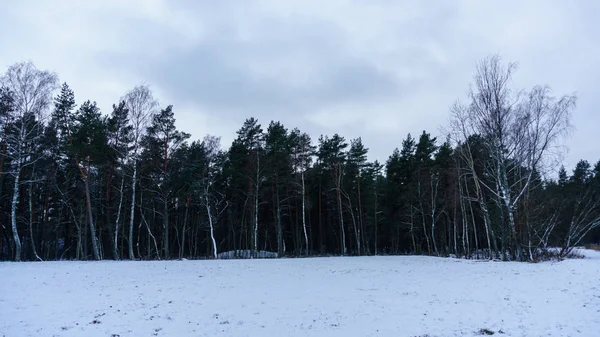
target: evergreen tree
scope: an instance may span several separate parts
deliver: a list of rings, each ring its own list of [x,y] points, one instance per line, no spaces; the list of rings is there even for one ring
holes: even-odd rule
[[[358,137],[347,142],[340,134],[320,137],[315,147],[307,133],[272,120],[265,132],[255,118],[246,119],[229,149],[221,149],[219,137],[211,136],[188,143],[189,135],[176,129],[172,105],[157,112],[157,103],[148,86],[136,86],[105,117],[94,102],[86,101],[78,107],[73,92],[65,82],[54,100],[53,112],[47,116],[57,76],[38,70],[30,63],[17,63],[3,76],[0,94],[0,219],[11,226],[0,226],[0,259],[24,260],[129,258],[152,259],[171,258],[295,256],[317,254],[422,254],[510,260],[535,261],[551,255],[568,256],[575,246],[600,241],[600,162],[579,161],[574,168],[560,167],[557,179],[543,178],[548,148],[556,145],[574,100],[569,95],[556,102],[544,88],[536,88],[518,100],[519,109],[508,111],[504,95],[497,96],[501,109],[491,110],[485,95],[471,94],[472,105],[453,107],[450,138],[438,146],[437,140],[424,130],[416,140],[409,134],[383,164],[367,160],[368,149]],[[482,63],[481,69],[500,70],[493,59]],[[476,89],[493,96],[505,89],[489,93],[482,85]],[[509,119],[490,119],[495,114]],[[560,247],[558,254],[548,247]]]
[[[345,186],[349,186],[344,194],[347,204],[347,208],[350,214],[356,245],[356,251],[359,256],[363,253],[362,243],[364,242],[364,213],[362,196],[361,179],[367,164],[367,157],[368,149],[363,146],[361,138],[357,138],[350,141],[350,148],[347,155],[347,163],[345,181]]]
[[[268,185],[270,189],[272,197],[271,207],[276,230],[276,235],[277,249],[279,256],[285,255],[284,227],[284,210],[287,203],[288,215],[289,218],[289,193],[286,193],[289,189],[291,173],[291,160],[290,147],[287,129],[280,122],[271,122],[265,135],[265,159],[268,170]]]
[[[116,189],[118,200],[116,214],[116,218],[114,222],[114,233],[112,236],[113,258],[118,260],[121,256],[119,246],[119,232],[120,232],[125,194],[125,182],[127,166],[127,160],[132,140],[132,134],[133,128],[130,124],[129,117],[129,111],[124,101],[122,101],[117,105],[113,105],[113,110],[107,124],[107,139],[109,148],[106,177],[106,207],[105,205],[107,227],[112,228],[112,216],[114,206],[112,202],[113,195]],[[112,185],[115,179],[120,182],[117,187]]]
[[[152,122],[148,128],[147,132],[142,141],[143,151],[142,155],[147,166],[145,173],[147,181],[149,185],[147,188],[153,193],[153,198],[159,200],[161,205],[160,212],[162,218],[163,244],[163,256],[167,259],[171,257],[170,250],[170,231],[169,214],[170,210],[171,198],[176,192],[174,188],[176,184],[177,176],[174,174],[176,171],[172,164],[173,159],[190,135],[176,129],[174,114],[171,106],[169,106],[153,116]]]
[[[91,102],[88,100],[81,105],[75,116],[75,123],[72,128],[70,149],[71,153],[84,184],[87,216],[91,238],[93,258],[97,260],[102,258],[98,241],[92,206],[91,185],[99,166],[106,162],[108,149],[106,129],[106,119],[102,116],[100,111],[95,102]]]
[[[299,188],[300,200],[300,206],[297,207],[296,214],[300,214],[300,220],[296,215],[296,223],[302,222],[302,230],[304,237],[306,254],[308,255],[310,251],[309,236],[309,229],[307,225],[307,212],[311,211],[307,209],[307,191],[306,176],[311,164],[313,155],[316,148],[311,143],[311,139],[309,135],[301,132],[298,128],[292,130],[289,136],[290,149],[292,156],[293,170],[296,174],[296,184]]]
[[[319,140],[318,156],[322,171],[322,173],[328,176],[325,181],[324,188],[334,193],[327,193],[330,197],[330,205],[336,205],[329,209],[331,218],[337,218],[339,225],[339,232],[332,231],[334,235],[339,234],[339,249],[341,255],[345,255],[347,250],[346,239],[346,230],[344,220],[344,213],[342,199],[344,192],[342,184],[344,175],[344,171],[347,159],[347,155],[345,150],[348,146],[344,138],[335,133],[331,138],[322,135]],[[337,214],[334,214],[335,210],[337,210]]]

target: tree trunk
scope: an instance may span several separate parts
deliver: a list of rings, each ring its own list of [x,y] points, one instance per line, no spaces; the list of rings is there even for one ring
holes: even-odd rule
[[[309,255],[309,245],[307,231],[306,225],[305,202],[305,186],[304,171],[303,169],[301,173],[302,193],[301,191],[302,197],[302,220],[304,236],[305,239],[306,255]]]
[[[147,220],[146,219],[143,210],[140,213],[143,222],[146,226],[148,232],[149,238],[153,239],[154,246],[156,253],[157,259],[160,260],[160,255],[156,239],[151,230]],[[140,208],[141,208],[143,204],[142,195],[144,194],[140,194]],[[151,251],[149,248],[147,253],[149,256]],[[153,210],[154,212],[154,207]]]
[[[479,257],[479,246],[478,239],[477,228],[473,210],[472,204],[473,203],[469,202],[469,206],[470,212],[472,219],[474,235],[474,239],[475,245],[476,256]]]
[[[135,259],[133,247],[133,241],[134,219],[135,205],[136,189],[137,167],[136,159],[134,157],[133,165],[132,190],[132,195],[130,212],[129,235],[128,245],[129,251],[129,258],[131,261]]]
[[[486,231],[486,235],[488,247],[489,251],[490,249],[489,260],[494,259],[491,253],[492,247],[497,254],[498,250],[496,240],[493,229],[491,227],[491,221],[488,209],[484,198],[483,193],[479,185],[478,177],[476,175],[474,178],[476,189],[477,194],[477,198],[479,201],[484,217],[484,226]]]
[[[360,227],[360,223],[358,223],[355,219],[354,210],[353,212],[352,207],[350,207],[351,218],[353,222],[353,225],[355,229],[355,233],[357,248],[357,254],[362,256],[361,251],[362,253],[361,244],[361,238],[362,234]]]
[[[319,186],[318,201],[319,209],[318,213],[319,233],[319,246],[318,248],[321,253],[324,253],[323,237],[324,235],[323,231],[322,216],[322,183],[320,179],[319,180]]]
[[[37,260],[42,261],[43,261],[40,257],[37,252],[35,241],[33,233],[33,190],[33,183],[30,183],[29,192],[29,228],[30,238],[32,249],[33,255]]]
[[[260,162],[259,155],[257,150],[257,157],[256,180],[256,189],[254,199],[254,228],[253,247],[254,251],[257,251],[258,247],[258,213],[259,191],[259,185],[260,185],[259,181],[260,175],[259,177]]]
[[[123,175],[120,188],[120,195],[118,208],[117,212],[117,216],[115,224],[114,240],[113,247],[113,252],[115,259],[119,259],[118,239],[118,235],[120,227],[120,219],[124,193],[123,194],[124,186],[125,176],[123,173]]]
[[[182,235],[180,249],[180,258],[183,258],[185,251],[185,234],[188,217],[189,209],[189,204],[191,199],[191,195],[188,195],[186,202],[185,209],[184,221],[183,222]]]
[[[435,185],[433,181],[434,179],[432,176],[430,179],[431,190],[432,188],[431,195],[431,239],[433,244],[434,250],[435,255],[439,255],[436,242],[435,232],[435,228],[437,200],[437,196],[439,184],[439,177],[435,178]]]
[[[417,250],[416,249],[416,242],[414,232],[415,232],[414,225],[414,211],[412,206],[410,205],[409,204],[410,210],[410,232],[413,249],[412,253],[415,254]]]
[[[341,247],[340,248],[342,257],[343,255],[344,257],[346,250],[345,227],[344,225],[343,214],[341,194],[341,184],[342,176],[340,166],[338,162],[337,167],[337,193],[338,205],[340,221],[341,243]]]
[[[283,233],[281,219],[281,210],[279,190],[278,179],[278,175],[276,172],[275,187],[274,185],[275,195],[275,199],[276,207],[275,207],[277,227],[277,242],[278,256],[280,257],[284,254],[283,239]]]
[[[357,184],[358,204],[358,216],[359,228],[358,230],[360,238],[359,243],[365,241],[363,240],[364,230],[364,224],[363,213],[361,197],[361,188],[360,183],[361,179],[360,172],[359,173]],[[362,256],[360,247],[359,246],[359,250],[358,254]]]
[[[418,194],[420,210],[423,229],[423,234],[425,237],[427,245],[427,249],[428,255],[431,255],[431,245],[429,236],[427,231],[425,217],[425,209],[424,209],[422,192],[420,175],[419,173],[418,182]]]
[[[84,179],[85,190],[86,198],[86,205],[88,216],[89,227],[91,236],[93,253],[94,260],[100,260],[100,255],[96,235],[95,226],[93,220],[93,218],[90,193],[89,188],[89,168],[87,175]]]
[[[378,202],[377,187],[375,187],[374,199],[375,203],[374,210],[374,230],[375,234],[374,251],[374,255],[378,255],[379,250],[378,249],[378,243],[379,239],[378,230],[378,220],[377,216],[378,212]]]
[[[217,247],[215,238],[214,233],[213,221],[211,212],[211,208],[210,208],[208,196],[205,197],[206,202],[206,206],[208,218],[209,218],[210,234],[213,247],[213,256],[216,260],[218,258]]]
[[[15,180],[13,190],[13,195],[11,207],[11,222],[13,238],[15,245],[15,255],[14,259],[18,262],[21,261],[21,253],[22,247],[20,239],[17,228],[17,207],[19,200],[19,184],[20,180],[19,179],[21,169],[20,164],[17,167],[15,176]]]
[[[164,241],[164,249],[165,259],[169,259],[170,257],[169,244],[169,223],[168,204],[167,195],[163,195],[163,219]]]
[[[506,208],[507,213],[508,217],[508,225],[510,232],[510,240],[511,254],[513,259],[521,259],[520,249],[517,238],[515,218],[514,217],[514,209],[511,202],[512,202],[511,192],[508,184],[508,180],[506,176],[506,171],[503,166],[501,169],[499,162],[497,165],[497,173],[500,178],[498,182],[501,194],[501,198]]]

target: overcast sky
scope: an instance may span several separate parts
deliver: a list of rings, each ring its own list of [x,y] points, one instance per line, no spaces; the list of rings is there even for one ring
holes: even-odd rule
[[[158,0],[62,1],[0,0],[0,72],[17,61],[32,60],[38,68],[54,71],[74,89],[78,104],[88,99],[97,101],[103,112],[109,113],[112,105],[130,88],[142,82],[150,85],[162,106],[173,104],[178,127],[198,139],[208,133],[222,137],[223,146],[228,147],[245,119],[252,116],[258,118],[265,128],[271,120],[279,120],[288,128],[298,127],[312,136],[315,142],[319,135],[338,133],[349,139],[361,136],[370,153],[370,158],[384,161],[409,133],[417,137],[424,129],[437,136],[447,121],[449,108],[456,99],[466,99],[476,62],[490,53],[499,53],[505,61],[518,61],[519,69],[514,78],[514,87],[528,88],[536,84],[549,84],[557,95],[577,93],[578,103],[572,120],[576,130],[566,144],[571,148],[564,163],[571,169],[580,157],[595,163],[600,157],[600,37],[600,1],[512,1],[278,0],[180,1]]]

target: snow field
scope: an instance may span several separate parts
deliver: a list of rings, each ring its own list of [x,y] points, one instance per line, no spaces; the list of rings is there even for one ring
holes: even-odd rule
[[[112,261],[86,262],[0,263],[0,336],[12,337],[29,336],[233,336],[427,336],[431,337],[476,336],[486,332],[499,336],[571,336],[600,337],[600,253],[586,251],[587,258],[534,264],[475,261],[417,256],[322,258],[261,260],[116,262]]]

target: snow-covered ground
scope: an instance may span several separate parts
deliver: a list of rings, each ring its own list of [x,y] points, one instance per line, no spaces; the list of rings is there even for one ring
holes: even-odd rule
[[[428,257],[358,257],[262,260],[121,262],[82,262],[0,263],[0,336],[104,336],[346,336],[478,336],[483,328],[497,336],[571,336],[600,337],[600,253],[585,251],[589,258],[536,264],[471,261]]]

